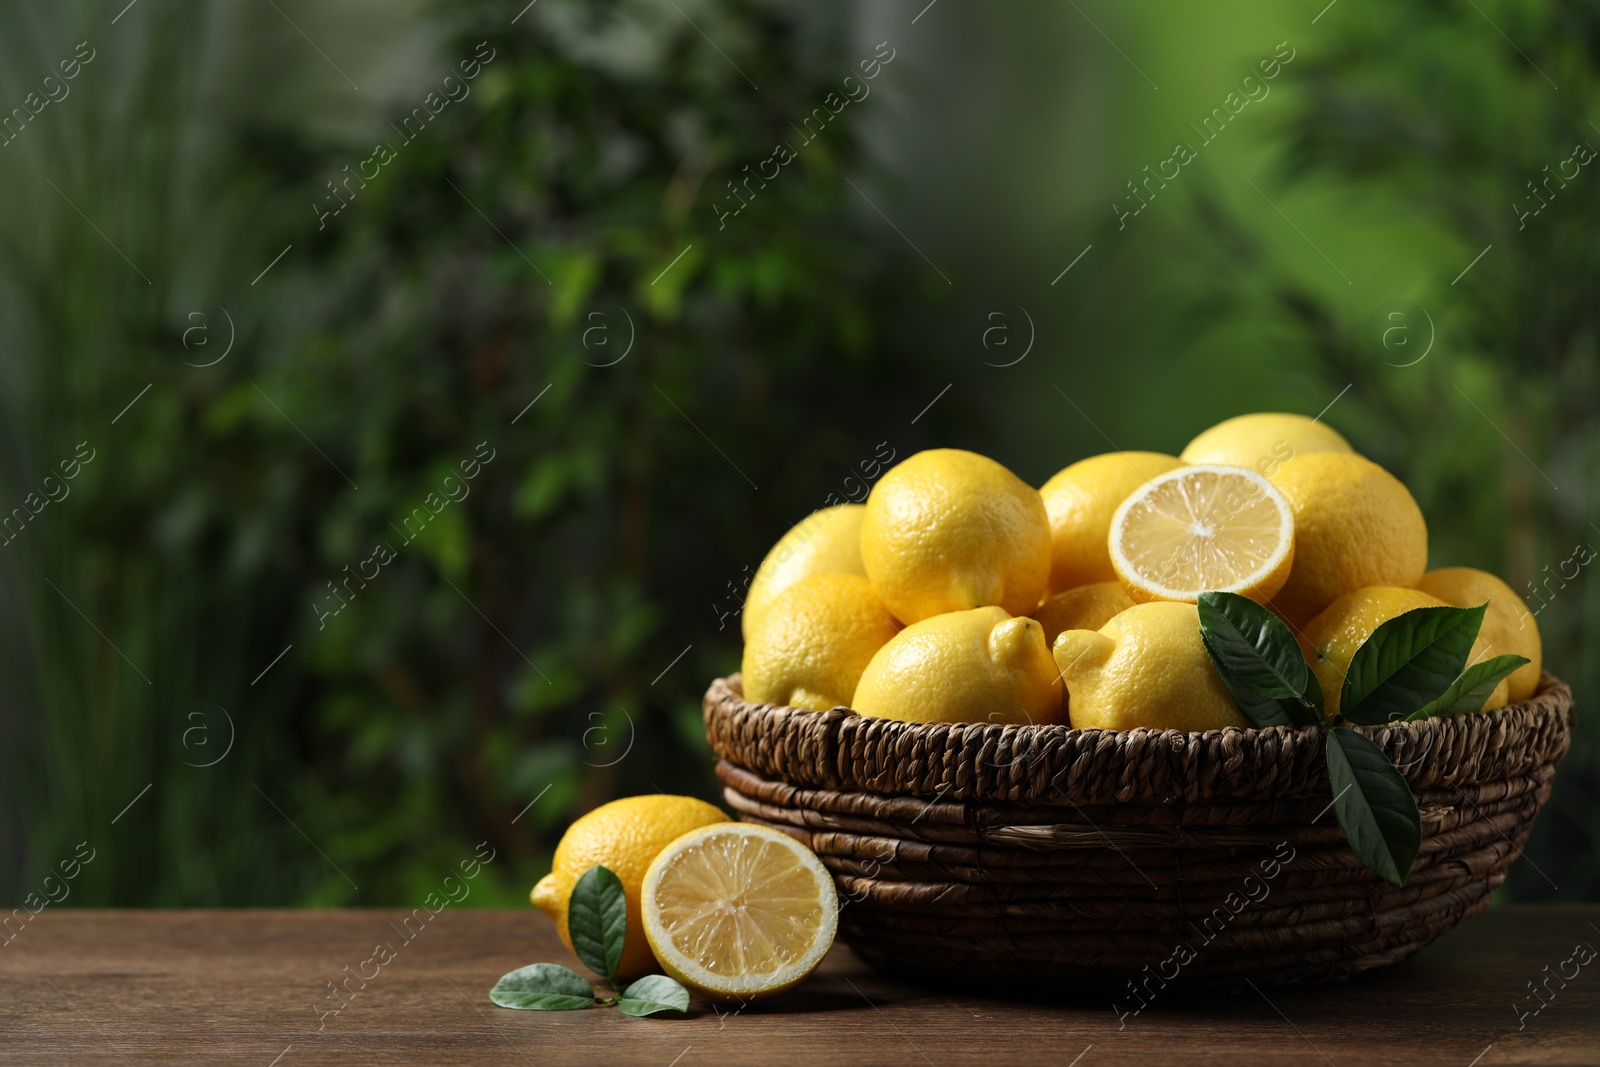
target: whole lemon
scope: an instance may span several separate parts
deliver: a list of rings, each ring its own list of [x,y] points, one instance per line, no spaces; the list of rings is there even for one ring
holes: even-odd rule
[[[760,564],[746,591],[741,621],[742,635],[748,641],[754,620],[784,591],[803,578],[824,574],[852,574],[864,577],[866,573],[860,554],[860,530],[866,507],[859,504],[842,504],[816,511],[794,526],[779,539]]]
[[[1377,586],[1358,589],[1340,597],[1308,623],[1300,637],[1302,648],[1323,692],[1326,718],[1331,722],[1340,711],[1342,688],[1352,660],[1358,649],[1382,623],[1416,608],[1446,606],[1444,601],[1417,589]],[[1507,704],[1507,683],[1502,679],[1485,703],[1483,710],[1494,710]],[[1481,630],[1468,658],[1469,663],[1483,659],[1487,643]]]
[[[1202,432],[1187,445],[1181,454],[1182,461],[1191,464],[1219,464],[1251,468],[1270,478],[1280,466],[1297,455],[1321,452],[1350,453],[1354,451],[1346,439],[1325,424],[1302,415],[1282,413],[1255,413],[1228,419]]]
[[[1012,615],[1024,615],[1035,607],[1046,592],[1051,556],[1049,520],[1039,493],[992,459],[963,450],[937,449],[916,453],[885,473],[869,494],[860,539],[862,558],[873,586],[900,621],[910,623],[944,613],[996,604]]]
[[[1529,699],[1536,691],[1542,667],[1542,643],[1534,617],[1523,600],[1502,580],[1489,572],[1465,567],[1452,567],[1433,570],[1424,575],[1416,588],[1454,606],[1475,607],[1487,601],[1488,605],[1480,632],[1486,655],[1517,654],[1530,660],[1506,678],[1508,702],[1519,702]]]
[[[910,625],[881,648],[862,674],[853,706],[863,716],[927,722],[986,722],[1002,724],[1041,724],[1063,722],[1061,685],[1037,620],[1013,617],[997,605],[938,615]]]
[[[572,823],[555,849],[552,872],[537,883],[529,895],[532,903],[551,917],[565,946],[573,948],[568,928],[568,899],[577,881],[593,865],[604,865],[618,877],[626,893],[627,933],[617,976],[629,980],[658,970],[644,931],[641,916],[641,883],[650,864],[669,843],[691,830],[731,820],[721,809],[691,797],[654,794],[620,799],[600,806]]]
[[[850,705],[860,676],[875,653],[901,629],[865,579],[853,575],[831,574],[803,578],[777,597],[753,625],[743,651],[742,684],[746,700],[820,710]]]
[[[1287,581],[1270,604],[1293,625],[1301,625],[1342,595],[1367,586],[1413,587],[1423,575],[1427,560],[1427,528],[1421,512],[1405,485],[1382,467],[1354,453],[1321,452],[1301,455],[1284,464],[1271,480],[1291,506],[1294,523],[1294,562]]]
[[[1056,637],[1063,631],[1073,629],[1098,630],[1118,614],[1135,604],[1120,581],[1111,580],[1069,589],[1047,598],[1032,615],[1042,625],[1047,646],[1053,646]]]
[[[1200,731],[1230,727],[1249,728],[1212,663],[1201,640],[1198,610],[1194,603],[1154,602],[1134,606],[1118,614],[1098,630],[1066,630],[1055,639],[1053,657],[1066,683],[1068,719],[1075,728],[1125,731],[1140,728],[1160,730]]]
[[[1093,583],[1112,581],[1115,577],[1107,543],[1113,515],[1124,500],[1148,480],[1182,465],[1178,458],[1155,452],[1117,452],[1094,456],[1074,463],[1054,475],[1040,490],[1050,523],[1052,552],[1049,590],[1056,592]]]

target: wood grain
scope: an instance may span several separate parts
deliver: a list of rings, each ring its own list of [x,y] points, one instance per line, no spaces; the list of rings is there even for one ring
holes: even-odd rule
[[[915,987],[877,976],[840,946],[808,984],[781,1000],[726,1014],[697,1002],[688,1018],[631,1019],[607,1009],[560,1013],[513,1012],[493,1007],[485,993],[502,972],[539,960],[577,965],[536,912],[446,909],[406,940],[399,910],[86,911],[47,908],[0,950],[0,1062],[11,1064],[247,1064],[264,1067],[340,1064],[520,1065],[891,1064],[949,1065],[1042,1062],[1089,1067],[1111,1064],[1439,1064],[1453,1067],[1600,1062],[1600,958],[1563,983],[1554,976],[1580,942],[1600,948],[1600,905],[1490,909],[1400,966],[1335,985],[1214,999],[1155,998],[1143,1012],[1118,1019],[1107,996],[1065,1003],[1019,1003]],[[338,1014],[317,1015],[336,1006],[329,985],[346,979],[355,992]],[[391,962],[362,966],[381,942],[392,948]],[[1535,1002],[1527,983],[1537,983],[1545,999]],[[377,972],[364,986],[351,974]]]

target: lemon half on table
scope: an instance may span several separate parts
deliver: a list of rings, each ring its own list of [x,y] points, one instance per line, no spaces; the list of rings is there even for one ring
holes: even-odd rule
[[[748,1001],[777,995],[802,981],[823,961],[837,930],[838,904],[832,876],[808,847],[775,829],[744,823],[724,823],[691,831],[672,842],[651,864],[642,883],[642,917],[647,940],[666,973],[702,997],[717,1002]]]
[[[1219,465],[1184,466],[1151,479],[1122,502],[1112,520],[1108,544],[1114,570],[1133,600],[1193,602],[1206,590],[1234,592],[1264,603],[1285,586],[1294,556],[1294,519],[1286,498],[1263,476],[1250,469]]]

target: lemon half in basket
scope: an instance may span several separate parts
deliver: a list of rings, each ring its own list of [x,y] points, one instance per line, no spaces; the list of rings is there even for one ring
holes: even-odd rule
[[[1112,520],[1109,548],[1114,570],[1133,600],[1195,602],[1202,591],[1215,590],[1239,593],[1265,604],[1287,581],[1294,554],[1293,514],[1285,498],[1267,479],[1251,469],[1218,465],[1198,465],[1179,468],[1151,479],[1122,502]]]
[[[816,968],[834,941],[839,907],[832,877],[813,852],[789,836],[767,827],[729,822],[691,831],[672,842],[651,864],[642,883],[642,916],[647,940],[665,972],[699,995],[714,1001],[747,1001],[776,995],[799,983]]]

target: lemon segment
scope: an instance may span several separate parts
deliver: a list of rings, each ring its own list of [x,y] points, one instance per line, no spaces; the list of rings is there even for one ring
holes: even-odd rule
[[[1264,603],[1287,582],[1294,555],[1294,519],[1284,496],[1256,471],[1219,465],[1181,467],[1148,481],[1121,504],[1112,520],[1109,548],[1114,570],[1134,601],[1196,602],[1200,593],[1209,590],[1236,592]]]
[[[729,822],[692,831],[672,842],[652,863],[643,880],[643,925],[648,942],[666,973],[702,997],[720,1002],[760,999],[783,992],[803,980],[818,966],[832,944],[837,928],[838,902],[832,877],[813,852],[792,838],[768,827]]]

